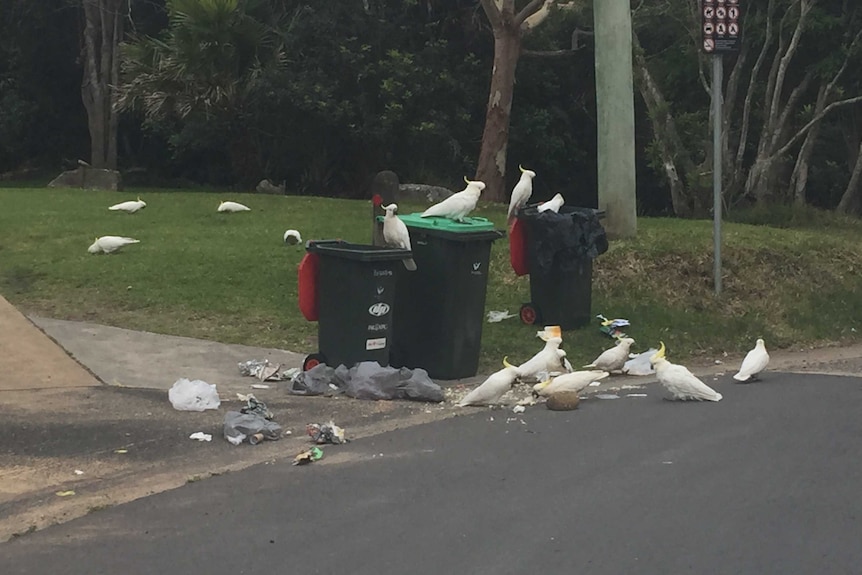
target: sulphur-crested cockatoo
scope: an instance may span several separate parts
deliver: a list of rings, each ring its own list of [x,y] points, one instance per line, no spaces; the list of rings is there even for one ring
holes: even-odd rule
[[[109,207],[108,209],[112,211],[122,211],[128,213],[134,213],[141,209],[146,207],[147,204],[138,197],[136,201],[128,201],[116,204]]]
[[[283,240],[286,244],[290,245],[294,245],[298,244],[302,242],[302,240],[300,232],[294,229],[289,229],[284,232]]]
[[[504,368],[492,374],[480,385],[465,396],[457,405],[461,407],[472,405],[485,405],[498,403],[500,399],[505,393],[511,389],[518,376],[518,369],[507,362],[507,357],[503,361]]]
[[[411,244],[408,229],[404,223],[396,214],[398,208],[397,204],[392,203],[384,207],[385,213],[383,224],[383,237],[384,241],[388,246],[402,249],[411,250]],[[405,268],[410,271],[415,271],[417,267],[413,258],[407,258],[403,260]]]
[[[527,361],[518,366],[518,374],[521,379],[533,377],[534,378],[540,373],[560,372],[564,370],[563,363],[566,354],[558,348],[562,342],[562,338],[558,337],[551,337],[545,343],[544,348]]]
[[[485,183],[481,181],[471,181],[464,178],[467,185],[464,190],[456,193],[442,201],[427,208],[421,215],[421,217],[429,217],[433,216],[444,217],[460,222],[475,208],[481,193],[485,187]]]
[[[760,338],[756,340],[756,344],[754,348],[748,352],[742,363],[738,373],[732,377],[739,382],[745,382],[758,379],[758,374],[764,370],[768,364],[769,360],[769,355],[765,347],[764,339]]]
[[[582,367],[587,368],[599,369],[611,372],[623,370],[622,369],[629,358],[630,348],[635,342],[634,339],[625,337],[618,340],[615,346],[602,352],[593,362]]]
[[[656,348],[650,348],[650,349],[639,354],[630,354],[630,358],[625,364],[622,370],[624,374],[637,376],[644,375],[650,375],[656,373],[649,359],[659,350]]]
[[[231,201],[221,201],[217,209],[218,212],[227,212],[231,213],[235,212],[250,211],[250,208],[240,203]]]
[[[533,391],[540,396],[548,396],[559,391],[572,391],[579,392],[588,387],[590,383],[609,377],[609,373],[603,370],[587,370],[585,371],[575,371],[570,373],[562,374],[537,384],[533,386]]]
[[[564,197],[558,193],[547,201],[542,203],[537,207],[538,212],[543,212],[549,210],[558,213],[559,209],[564,203]]]
[[[669,362],[665,357],[665,346],[662,341],[659,350],[650,360],[655,369],[658,381],[669,391],[673,399],[686,400],[704,400],[716,402],[722,400],[722,395],[711,388],[690,372],[686,367]]]
[[[92,254],[104,253],[109,254],[115,252],[125,246],[132,244],[139,243],[139,240],[127,237],[113,236],[103,236],[95,239],[92,245],[88,247],[88,252]]]
[[[518,211],[525,206],[532,194],[532,181],[536,174],[534,171],[525,169],[519,165],[521,176],[514,188],[511,195],[508,211],[508,216],[507,223],[510,227],[516,217]]]

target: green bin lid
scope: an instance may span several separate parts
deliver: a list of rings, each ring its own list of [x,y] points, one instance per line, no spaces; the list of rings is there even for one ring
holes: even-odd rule
[[[432,230],[457,233],[485,232],[494,230],[494,223],[485,218],[479,217],[465,217],[463,222],[459,222],[448,218],[436,216],[426,217],[421,217],[421,213],[414,213],[398,216],[407,226]]]

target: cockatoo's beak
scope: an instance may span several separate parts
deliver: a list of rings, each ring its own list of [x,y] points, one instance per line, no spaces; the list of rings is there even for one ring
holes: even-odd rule
[[[548,386],[551,382],[551,380],[549,379],[535,385],[533,390],[537,391],[541,390]]]

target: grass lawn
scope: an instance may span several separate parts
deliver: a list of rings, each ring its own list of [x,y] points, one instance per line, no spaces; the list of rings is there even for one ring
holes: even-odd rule
[[[298,228],[304,239],[340,238],[357,243],[370,243],[370,201],[304,197],[139,189],[116,192],[0,187],[0,293],[26,313],[234,343],[275,347],[306,353],[316,351],[317,324],[303,319],[297,304],[297,269],[305,248],[283,245],[282,235],[287,228]],[[637,340],[636,352],[665,340],[670,360],[681,362],[745,351],[762,335],[770,348],[859,341],[862,326],[862,223],[819,214],[792,227],[725,223],[723,237],[724,295],[717,300],[712,294],[712,222],[641,217],[637,239],[613,242],[609,251],[594,262],[592,313],[629,319],[633,325],[625,331]],[[495,370],[504,354],[514,363],[524,361],[542,346],[531,327],[514,318],[484,326],[481,370]],[[514,312],[529,299],[529,277],[516,277],[509,264],[508,242],[504,239],[493,243],[486,309]],[[594,324],[565,334],[564,345],[574,365],[586,363],[612,343]],[[127,235],[142,241],[116,254],[93,256],[86,251],[96,235]],[[149,205],[135,215],[107,211],[109,205],[139,196]],[[473,214],[489,218],[501,228],[505,227],[505,206],[481,204]],[[250,205],[252,212],[229,214],[216,213],[218,202],[227,198]],[[401,205],[400,214],[421,210],[421,205]]]

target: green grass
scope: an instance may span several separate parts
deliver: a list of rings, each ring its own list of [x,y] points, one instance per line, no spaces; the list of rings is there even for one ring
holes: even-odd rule
[[[281,236],[286,228],[300,229],[304,239],[340,238],[359,243],[370,242],[370,201],[171,190],[130,190],[123,193],[35,188],[0,188],[0,293],[26,313],[234,343],[278,347],[304,353],[316,351],[317,323],[305,321],[297,306],[297,267],[305,251],[301,246],[284,246]],[[770,348],[858,341],[862,326],[862,224],[820,216],[803,220],[798,228],[725,222],[723,239],[724,293],[720,300],[712,296],[712,222],[641,217],[637,239],[613,242],[610,250],[594,262],[593,312],[632,320],[627,333],[638,340],[638,350],[665,340],[671,360],[684,361],[701,356],[745,351],[759,335],[765,337]],[[504,354],[513,362],[524,361],[541,346],[533,327],[512,319],[484,325],[481,370],[495,370]],[[493,243],[486,309],[517,311],[529,298],[529,277],[516,277],[510,266],[507,240]],[[612,342],[598,331],[598,323],[566,333],[564,347],[575,365],[584,364]],[[97,235],[133,236],[142,242],[110,256],[92,256],[85,250]],[[138,196],[149,206],[135,215],[109,212],[106,206]],[[251,213],[219,214],[215,210],[221,199],[233,199],[251,206]],[[474,215],[487,217],[503,228],[505,206],[480,205]],[[401,205],[401,214],[419,210],[421,205]]]

